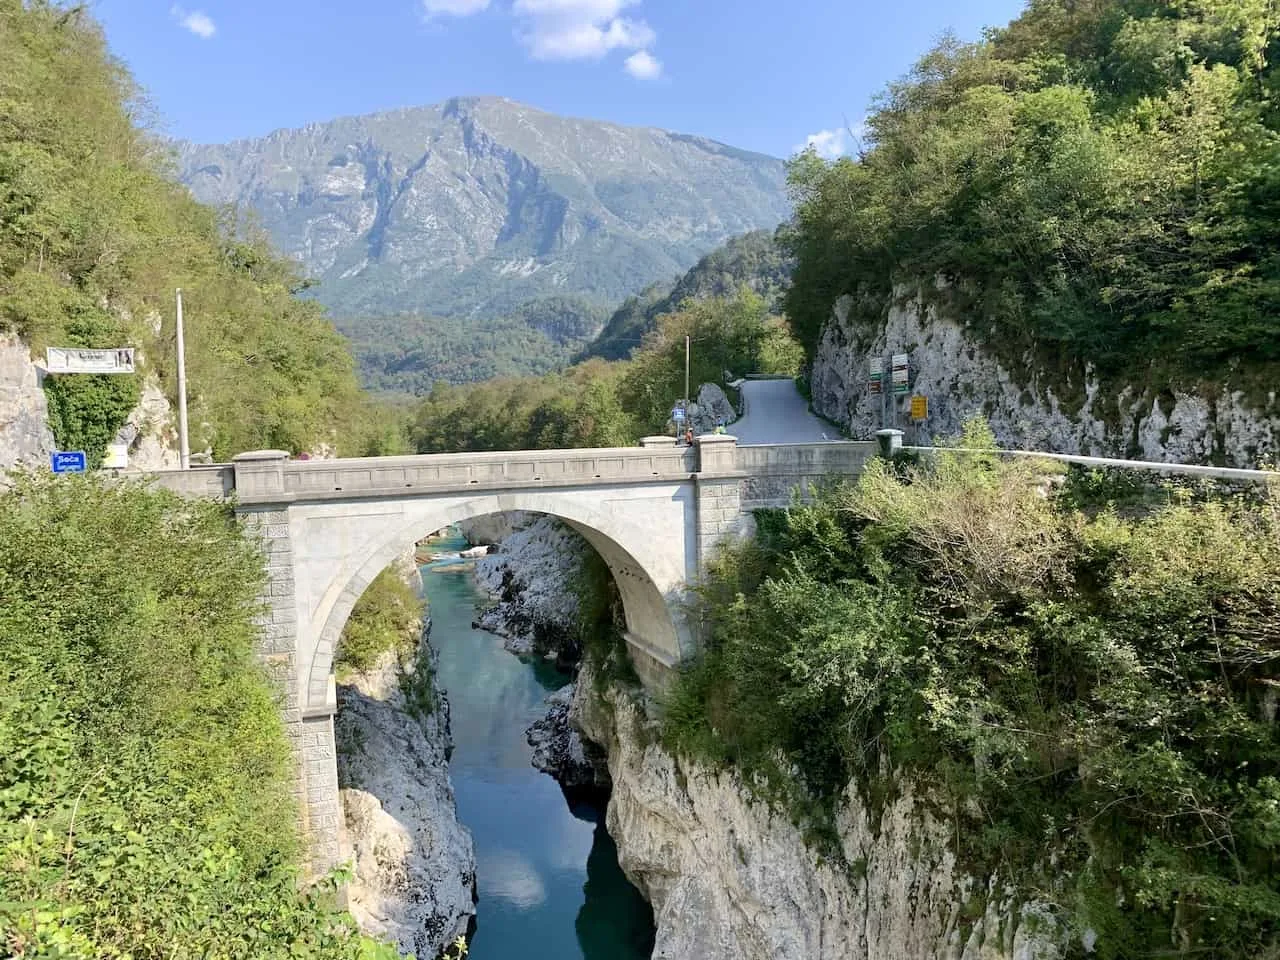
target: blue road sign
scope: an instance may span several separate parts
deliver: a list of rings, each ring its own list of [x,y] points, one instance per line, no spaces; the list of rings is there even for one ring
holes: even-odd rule
[[[51,457],[53,473],[75,473],[86,472],[87,462],[86,454],[82,451],[73,451],[69,452],[54,452]]]
[[[675,407],[671,412],[672,419],[678,422],[682,422],[685,418],[686,414],[684,409],[680,407]]]

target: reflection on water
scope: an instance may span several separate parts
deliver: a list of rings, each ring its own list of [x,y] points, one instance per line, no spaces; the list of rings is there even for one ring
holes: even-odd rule
[[[478,919],[470,960],[640,960],[651,955],[654,933],[652,911],[621,873],[614,844],[603,825],[602,811],[581,804],[570,810],[556,782],[532,767],[524,730],[544,712],[543,699],[570,680],[547,663],[527,664],[505,651],[499,638],[470,627],[483,598],[459,564],[436,563],[423,568],[432,624],[432,642],[439,652],[439,681],[450,699],[454,750],[450,766],[461,820],[473,831],[477,855]],[[433,542],[436,552],[456,550],[465,545],[460,539]]]

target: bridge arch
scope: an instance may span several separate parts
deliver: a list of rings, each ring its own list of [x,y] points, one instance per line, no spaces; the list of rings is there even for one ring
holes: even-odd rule
[[[672,544],[643,522],[637,522],[610,504],[581,494],[531,490],[462,498],[406,500],[401,511],[386,517],[353,517],[340,538],[348,544],[342,556],[328,564],[328,576],[316,569],[325,583],[313,583],[314,607],[303,620],[314,642],[300,645],[303,712],[332,712],[332,667],[339,639],[355,603],[378,574],[425,537],[462,520],[499,513],[520,511],[555,516],[581,535],[603,558],[618,588],[624,610],[628,648],[638,672],[646,681],[655,679],[690,652],[693,640],[679,612],[693,551],[671,551]],[[295,550],[307,551],[305,537],[295,540]]]

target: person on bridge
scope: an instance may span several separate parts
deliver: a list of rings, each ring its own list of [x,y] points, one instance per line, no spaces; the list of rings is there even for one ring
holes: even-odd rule
[[[686,428],[684,436],[684,441],[687,446],[692,446],[694,436],[692,428],[691,426]]]

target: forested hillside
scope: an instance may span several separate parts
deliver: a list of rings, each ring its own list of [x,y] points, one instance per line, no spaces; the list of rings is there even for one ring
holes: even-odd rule
[[[539,375],[562,369],[602,326],[605,310],[577,298],[550,297],[524,303],[509,315],[496,320],[470,317],[432,317],[410,314],[338,320],[339,329],[349,338],[363,384],[371,390],[423,395],[438,381],[460,384],[521,375]]]
[[[1021,370],[1028,347],[1047,365],[1079,370],[1092,363],[1100,374],[1181,381],[1251,370],[1257,387],[1265,389],[1280,355],[1280,129],[1277,15],[1270,4],[1251,0],[1093,0],[1034,0],[1022,16],[973,45],[946,40],[882,95],[868,120],[866,152],[828,165],[809,153],[790,170],[798,216],[788,244],[798,260],[786,310],[811,352],[838,296],[852,293],[858,322],[879,323],[894,283],[912,284],[965,318],[972,335]]]
[[[666,432],[671,404],[683,394],[686,334],[692,341],[691,383],[723,385],[725,371],[754,371],[795,375],[803,356],[784,319],[773,315],[765,299],[743,287],[733,296],[687,301],[683,309],[658,317],[630,361],[607,362],[596,358],[544,377],[503,378],[464,386],[437,385],[414,410],[410,430],[412,445],[420,453],[632,445],[645,435]]]
[[[639,294],[628,298],[612,316],[596,338],[583,352],[582,357],[600,357],[610,361],[625,358],[638,349],[645,335],[656,326],[658,317],[677,311],[686,300],[732,296],[744,285],[764,297],[771,309],[777,310],[782,295],[789,284],[792,265],[770,231],[756,231],[731,239],[723,246],[704,257],[672,286],[660,283],[652,285]]]
[[[174,389],[173,288],[184,288],[193,450],[209,445],[219,459],[245,449],[275,447],[297,451],[327,442],[355,452],[366,443],[368,416],[346,347],[316,303],[294,296],[303,284],[294,266],[273,253],[264,241],[196,202],[173,178],[165,155],[145,127],[149,109],[125,68],[107,54],[100,30],[81,7],[0,0],[0,330],[14,330],[39,352],[47,345],[110,347],[132,344],[142,348],[145,369],[156,374],[171,397]],[[137,378],[80,376],[47,379],[54,435],[64,449],[87,449],[98,456],[137,399]]]

